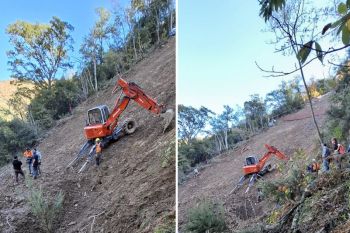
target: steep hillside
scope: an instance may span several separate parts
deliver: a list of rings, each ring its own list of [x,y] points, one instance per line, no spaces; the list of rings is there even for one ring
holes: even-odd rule
[[[16,86],[10,84],[10,80],[5,80],[7,81],[0,81],[0,109],[4,108],[6,109],[8,108],[7,103],[8,99],[9,100],[11,95],[16,91]],[[0,115],[1,117],[1,112]]]
[[[244,193],[247,187],[248,180],[238,193],[229,195],[242,175],[242,168],[246,156],[253,155],[262,156],[266,151],[264,144],[269,144],[274,146],[281,150],[288,156],[292,156],[297,149],[301,148],[305,150],[307,155],[316,154],[310,152],[318,152],[318,148],[314,148],[317,143],[316,133],[312,119],[309,106],[308,106],[296,113],[288,115],[283,118],[278,120],[277,124],[266,131],[251,138],[248,141],[241,144],[235,149],[227,152],[213,159],[207,167],[200,171],[200,175],[191,179],[179,187],[179,225],[182,230],[186,222],[188,209],[196,206],[199,201],[207,198],[223,204],[225,209],[226,219],[231,231],[244,228],[260,221],[262,217],[272,209],[270,203],[263,201],[256,204],[257,194],[256,186],[247,194]],[[328,95],[321,98],[314,100],[317,120],[321,127],[324,125],[326,116],[325,114],[328,106]],[[276,171],[266,175],[263,179],[274,179],[283,175]],[[278,163],[277,159],[272,158],[270,163]]]
[[[17,86],[13,84],[11,80],[3,80],[5,81],[0,81],[0,109],[9,110],[8,101],[11,97],[16,91],[17,90]],[[12,116],[4,113],[0,111],[0,117],[1,117],[7,120],[11,120],[12,118]],[[21,84],[25,87],[31,88],[34,86],[29,83],[25,83],[27,84]]]
[[[32,181],[35,187],[41,187],[52,196],[61,190],[65,193],[64,210],[56,221],[56,232],[153,232],[155,228],[161,224],[165,224],[173,219],[175,215],[175,143],[175,122],[171,124],[170,129],[163,134],[162,120],[146,110],[139,107],[136,103],[130,102],[129,106],[120,119],[131,118],[136,120],[138,127],[135,133],[121,138],[104,150],[102,163],[99,169],[93,166],[82,174],[77,175],[77,170],[65,169],[84,143],[83,128],[85,124],[86,111],[90,108],[102,104],[107,104],[111,109],[116,97],[110,93],[117,79],[113,79],[108,87],[76,108],[72,116],[62,120],[39,145],[44,157],[42,168],[44,174],[37,180]],[[155,51],[147,58],[142,61],[124,77],[128,81],[133,81],[143,88],[145,92],[170,108],[175,109],[175,39],[171,39],[162,48]],[[11,167],[9,166],[0,170],[0,232],[39,232],[25,198],[28,194],[28,188],[23,183],[15,188]],[[171,147],[172,162],[166,167],[162,166],[162,158]]]

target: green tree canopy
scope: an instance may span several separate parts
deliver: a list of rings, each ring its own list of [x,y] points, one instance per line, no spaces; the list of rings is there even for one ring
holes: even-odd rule
[[[210,114],[215,114],[210,110],[204,107],[202,107],[198,109],[192,107],[188,107],[183,105],[179,105],[178,108],[178,123],[179,127],[178,131],[179,133],[179,137],[185,141],[185,142],[189,142],[196,137],[199,133],[204,131],[206,123],[207,123],[210,118]]]
[[[58,17],[53,17],[49,24],[34,24],[23,21],[18,21],[8,26],[6,31],[10,38],[10,43],[14,46],[11,50],[7,52],[9,66],[12,73],[12,77],[20,81],[25,80],[33,81],[38,88],[46,88],[50,89],[57,74],[61,69],[65,69],[71,66],[68,59],[68,52],[73,49],[72,45],[73,41],[70,33],[74,28],[66,22],[62,21]]]

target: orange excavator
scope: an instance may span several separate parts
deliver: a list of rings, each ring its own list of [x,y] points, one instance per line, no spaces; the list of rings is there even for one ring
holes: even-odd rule
[[[171,109],[166,110],[165,105],[160,105],[152,98],[145,94],[143,90],[138,85],[133,82],[128,82],[121,78],[119,78],[112,92],[112,94],[116,93],[120,88],[122,90],[119,96],[116,100],[112,111],[111,113],[106,105],[102,105],[89,109],[87,113],[87,123],[83,130],[87,141],[81,148],[77,156],[68,164],[67,168],[72,166],[89,151],[88,155],[88,159],[84,164],[79,171],[80,174],[88,163],[91,162],[95,154],[95,139],[97,138],[101,139],[101,144],[102,148],[106,147],[111,141],[115,141],[121,136],[131,134],[136,130],[136,121],[128,119],[122,122],[117,121],[126,108],[131,100],[135,101],[140,106],[155,114],[164,118],[166,122],[163,129],[163,133],[165,132],[174,117],[174,111]]]
[[[245,192],[245,193],[249,192],[250,187],[254,184],[257,179],[263,176],[267,173],[273,170],[271,164],[265,165],[266,163],[272,155],[276,155],[278,159],[284,160],[288,160],[288,157],[286,156],[276,148],[267,144],[265,144],[265,146],[268,151],[258,160],[256,156],[252,156],[246,157],[245,165],[243,167],[243,174],[244,174],[234,188],[230,193],[230,194],[234,192],[244,184],[244,181],[250,178],[249,182],[248,187]]]

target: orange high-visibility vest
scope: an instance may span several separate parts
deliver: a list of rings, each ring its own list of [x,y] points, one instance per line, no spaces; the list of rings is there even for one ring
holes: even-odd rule
[[[102,149],[101,147],[101,143],[97,143],[96,146],[96,153],[101,153]]]
[[[340,155],[341,153],[341,155],[345,153],[345,149],[343,145],[342,144],[338,144],[338,151]]]
[[[312,169],[313,171],[317,171],[320,170],[320,166],[319,163],[315,162],[312,164]]]
[[[32,158],[33,156],[32,151],[27,151],[27,150],[23,153],[24,157],[28,158]]]

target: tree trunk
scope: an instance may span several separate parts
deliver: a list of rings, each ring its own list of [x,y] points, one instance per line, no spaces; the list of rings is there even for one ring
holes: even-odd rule
[[[88,82],[88,77],[85,76],[87,75],[85,75],[83,70],[81,77],[81,83],[84,96],[84,100],[85,99],[87,98],[89,93]]]
[[[29,104],[28,109],[28,120],[33,129],[35,134],[38,135],[38,128],[36,123],[32,114],[31,107]]]
[[[317,131],[319,141],[323,146],[323,142],[321,134],[315,117],[313,106],[311,98],[308,87],[306,83],[304,74],[303,69],[303,67],[299,59],[298,58],[298,63],[301,75],[303,82],[307,95],[308,101],[310,105],[312,116],[315,127]],[[293,49],[296,56],[297,56],[297,52],[295,47],[293,45]]]
[[[97,75],[96,59],[96,56],[93,57],[94,72],[95,87],[95,91],[97,92],[98,90]]]
[[[216,136],[218,144],[218,152],[219,154],[222,150],[222,144],[219,132],[217,135],[216,133]]]
[[[225,139],[224,143],[225,141],[225,147],[227,151],[228,149],[228,131],[229,130],[225,129],[224,134],[224,141]]]
[[[156,26],[157,40],[157,44],[159,44],[160,40],[160,22],[158,21],[160,21],[159,17],[160,19],[159,13],[157,8],[156,11]]]
[[[169,33],[172,28],[173,21],[172,12],[172,0],[168,0],[168,5],[169,17],[170,15],[169,20],[169,31],[168,29]]]
[[[141,58],[143,57],[143,48],[141,40],[140,32],[140,28],[138,25],[138,37],[137,35],[139,50]]]
[[[103,62],[103,40],[104,39],[100,38],[100,64],[104,63]]]
[[[136,47],[135,34],[133,31],[132,36],[133,47],[135,59],[136,63],[137,62],[138,58]]]

